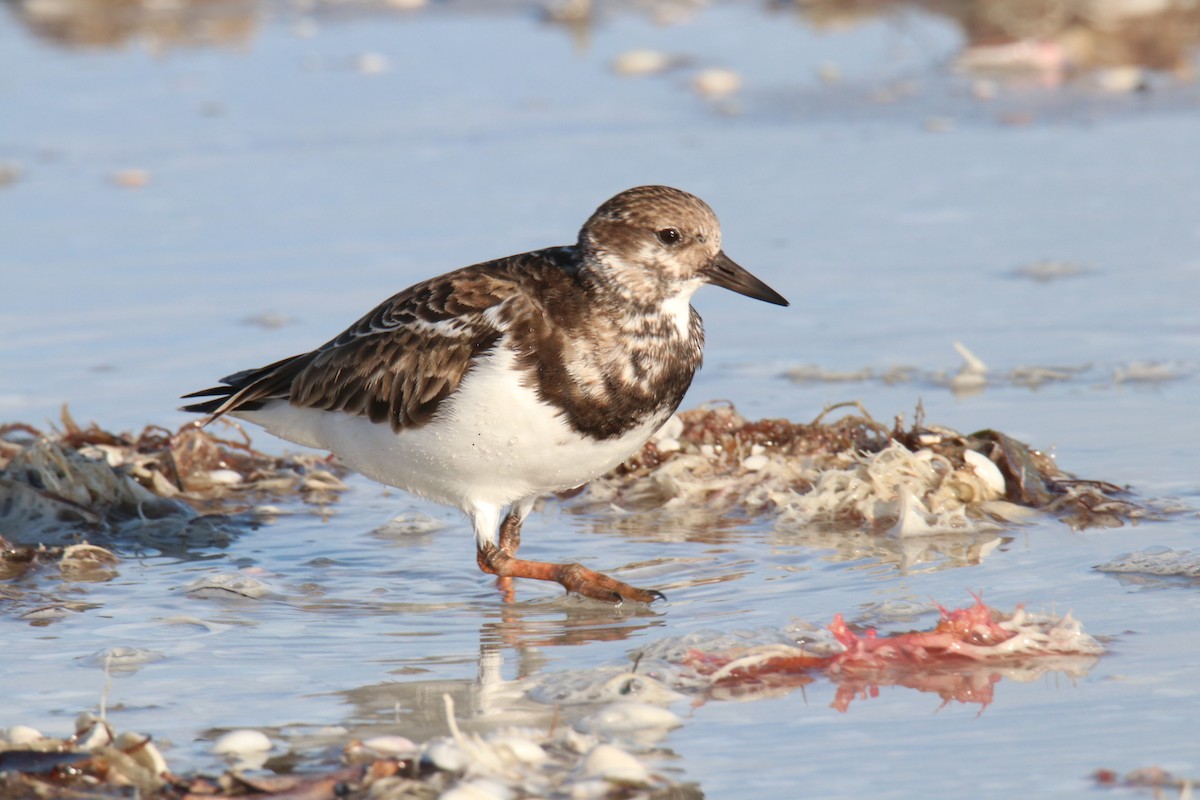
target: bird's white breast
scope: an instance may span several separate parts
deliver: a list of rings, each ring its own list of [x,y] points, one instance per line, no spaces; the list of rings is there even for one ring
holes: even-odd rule
[[[614,468],[638,448],[664,423],[668,409],[647,419],[619,437],[600,441],[578,434],[558,410],[540,399],[525,373],[516,367],[513,352],[502,342],[487,356],[477,362],[428,424],[395,432],[387,423],[373,423],[363,416],[296,407],[277,400],[257,411],[237,412],[237,416],[259,425],[278,436],[297,443],[329,450],[352,468],[373,479],[466,510],[483,503],[502,506],[533,495],[572,488]]]

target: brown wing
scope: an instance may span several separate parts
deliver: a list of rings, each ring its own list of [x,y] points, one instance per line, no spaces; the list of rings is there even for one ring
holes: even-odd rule
[[[442,401],[455,390],[476,359],[493,348],[504,333],[500,326],[524,315],[529,306],[526,282],[539,283],[539,274],[561,272],[567,248],[525,254],[467,268],[418,284],[385,301],[333,340],[314,351],[223,378],[225,385],[186,396],[216,398],[188,406],[183,409],[211,414],[210,420],[236,410],[255,410],[271,399],[287,399],[292,405],[362,415],[375,422],[387,421],[396,430],[428,423]],[[504,314],[486,314],[489,308],[505,305]]]

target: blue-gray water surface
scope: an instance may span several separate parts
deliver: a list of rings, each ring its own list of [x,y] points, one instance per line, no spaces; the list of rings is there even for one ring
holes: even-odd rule
[[[1148,94],[1002,83],[994,100],[973,97],[968,79],[947,71],[963,40],[950,23],[910,11],[823,33],[753,4],[717,4],[667,26],[636,12],[606,14],[582,39],[528,10],[479,14],[436,5],[416,13],[336,13],[334,6],[257,6],[234,41],[163,43],[161,33],[135,31],[114,46],[69,46],[39,35],[11,3],[0,16],[0,160],[16,177],[0,189],[0,420],[45,424],[67,402],[76,418],[117,430],[184,423],[176,398],[230,372],[316,347],[388,294],[452,267],[570,240],[597,203],[628,186],[666,182],[702,195],[722,217],[725,250],[793,301],[779,310],[710,287],[695,298],[709,331],[706,364],[684,405],[731,399],[745,416],[811,420],[827,403],[857,399],[884,422],[923,405],[928,421],[966,431],[992,427],[1053,453],[1064,470],[1129,486],[1135,497],[1200,505],[1197,477],[1200,262],[1200,96],[1194,83],[1159,80]],[[782,628],[797,618],[823,625],[894,601],[964,606],[976,590],[994,607],[1070,612],[1110,650],[1083,678],[1002,679],[986,708],[894,686],[835,711],[834,686],[823,680],[767,698],[675,705],[685,723],[660,741],[657,767],[715,797],[831,797],[1085,797],[1093,770],[1158,766],[1195,776],[1200,597],[1193,582],[1120,580],[1092,568],[1131,550],[1196,548],[1196,512],[1114,529],[1076,531],[1050,517],[1013,529],[977,564],[840,551],[768,520],[620,519],[550,502],[525,526],[523,555],[585,564],[667,593],[653,609],[618,609],[562,597],[558,586],[521,583],[511,605],[475,567],[470,530],[457,514],[358,478],[325,514],[299,504],[227,544],[168,555],[127,542],[117,578],[101,583],[61,583],[44,575],[12,588],[84,604],[50,625],[3,616],[4,725],[25,724],[65,736],[76,714],[105,701],[114,726],[153,734],[175,771],[216,768],[209,742],[226,728],[258,727],[318,761],[354,736],[399,732],[418,741],[446,731],[441,694],[451,692],[469,725],[549,724],[551,710],[504,688],[526,677],[623,663],[640,644],[699,630]],[[256,577],[271,590],[261,601],[186,591],[193,580],[224,572]],[[615,73],[612,59],[638,47],[684,57],[678,68],[638,78]],[[952,343],[961,342],[989,366],[990,385],[956,396],[944,381],[962,365]],[[692,77],[707,66],[737,70],[745,84],[732,98],[708,100],[692,90]],[[794,381],[784,373],[808,366],[844,373],[912,367],[908,380]],[[101,652],[140,647],[157,657],[105,681]],[[1025,366],[1067,368],[1065,378],[1031,388],[1010,377]],[[442,529],[413,533],[384,527],[397,514],[432,516]],[[1047,260],[1079,267],[1058,280],[1036,281],[1020,271]],[[288,447],[260,432],[255,445],[276,452]]]

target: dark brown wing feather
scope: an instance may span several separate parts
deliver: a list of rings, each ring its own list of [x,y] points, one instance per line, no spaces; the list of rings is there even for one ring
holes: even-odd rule
[[[374,422],[387,421],[395,430],[427,423],[447,396],[454,392],[476,359],[493,348],[504,333],[483,312],[494,306],[506,305],[505,321],[514,321],[530,312],[529,288],[534,284],[561,281],[572,268],[574,254],[570,248],[554,248],[468,267],[416,285],[385,301],[333,340],[314,351],[222,378],[223,385],[184,396],[215,398],[186,406],[184,410],[210,414],[210,420],[236,410],[255,410],[271,399],[285,399],[297,406],[362,415]]]

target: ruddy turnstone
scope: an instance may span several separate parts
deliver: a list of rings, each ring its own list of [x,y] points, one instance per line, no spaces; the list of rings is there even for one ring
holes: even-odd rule
[[[549,248],[471,266],[425,281],[392,296],[334,339],[315,350],[222,378],[223,385],[185,396],[212,398],[183,408],[209,415],[203,424],[226,414],[257,424],[285,440],[334,452],[346,465],[375,480],[463,510],[473,523],[479,569],[492,575],[556,581],[572,592],[610,602],[660,600],[661,592],[639,589],[579,565],[530,561],[516,558],[522,524],[538,495],[574,488],[613,468],[642,446],[679,406],[702,360],[703,326],[689,299],[706,282],[767,302],[787,306],[786,299],[723,254],[718,220],[708,205],[689,193],[659,185],[626,190],[601,205],[582,227],[576,245]]]

